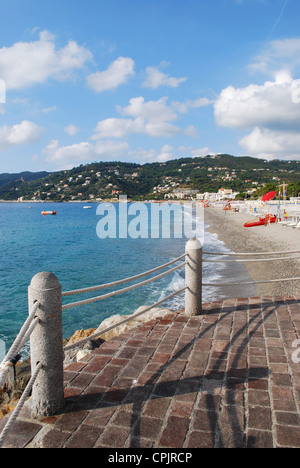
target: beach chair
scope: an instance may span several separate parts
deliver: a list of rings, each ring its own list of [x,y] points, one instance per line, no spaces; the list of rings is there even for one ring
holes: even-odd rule
[[[278,224],[285,225],[287,225],[290,221],[287,217],[286,219],[279,221]]]
[[[287,223],[286,226],[290,227],[294,227],[298,224],[294,221]]]

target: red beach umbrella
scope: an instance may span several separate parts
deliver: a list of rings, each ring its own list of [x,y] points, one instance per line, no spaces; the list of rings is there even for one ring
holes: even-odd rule
[[[276,192],[274,191],[273,191],[266,193],[262,198],[262,200],[263,202],[268,201],[272,199],[276,196]]]

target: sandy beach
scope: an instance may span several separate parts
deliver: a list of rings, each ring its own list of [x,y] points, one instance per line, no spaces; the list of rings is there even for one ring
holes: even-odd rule
[[[219,239],[232,251],[236,253],[249,253],[289,251],[300,250],[300,229],[294,229],[277,223],[268,225],[249,228],[244,228],[244,223],[252,219],[254,217],[245,213],[226,212],[219,208],[213,207],[205,208],[205,223],[209,225],[209,231],[217,234]],[[256,262],[244,263],[250,277],[253,281],[268,280],[274,279],[300,277],[300,259],[269,262]],[[256,285],[257,294],[263,296],[280,296],[292,294],[300,294],[300,281],[294,281],[292,282],[272,283]],[[236,285],[235,297],[241,297],[239,293],[239,287]],[[300,254],[278,255],[278,257],[295,256],[300,255]],[[240,281],[247,281],[247,278],[241,278]]]

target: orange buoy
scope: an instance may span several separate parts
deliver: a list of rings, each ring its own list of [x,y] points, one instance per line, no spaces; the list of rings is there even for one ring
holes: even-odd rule
[[[42,213],[40,214],[45,215],[56,215],[57,214],[56,211],[42,211]]]

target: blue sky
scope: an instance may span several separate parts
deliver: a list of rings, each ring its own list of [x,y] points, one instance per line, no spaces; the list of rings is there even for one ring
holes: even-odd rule
[[[272,159],[300,159],[300,0],[50,0],[0,0],[0,172],[11,172],[65,169],[95,161],[163,162],[174,158],[226,153]]]

